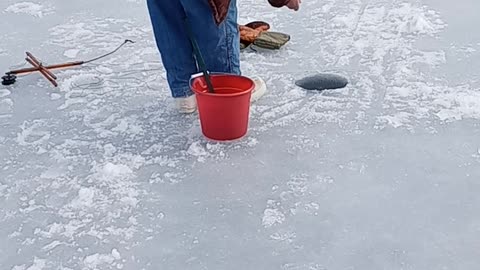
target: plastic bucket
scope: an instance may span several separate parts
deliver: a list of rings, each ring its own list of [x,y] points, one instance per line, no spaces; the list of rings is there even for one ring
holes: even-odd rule
[[[250,79],[244,76],[229,74],[210,74],[215,93],[208,92],[208,88],[204,76],[198,77],[193,77],[190,82],[191,88],[196,95],[199,115],[202,131],[205,137],[213,140],[222,141],[234,140],[242,137],[247,133],[249,121],[250,105],[251,94],[254,87],[254,82]]]

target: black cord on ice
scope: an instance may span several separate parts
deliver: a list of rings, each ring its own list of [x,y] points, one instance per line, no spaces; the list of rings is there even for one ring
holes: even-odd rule
[[[84,64],[90,63],[101,59],[106,57],[115,53],[125,45],[129,43],[134,44],[132,43],[136,43],[134,41],[127,39],[124,42],[114,50],[108,53],[98,57],[85,61],[84,60]]]

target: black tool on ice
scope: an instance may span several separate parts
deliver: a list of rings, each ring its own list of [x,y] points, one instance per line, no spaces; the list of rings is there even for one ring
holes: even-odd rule
[[[185,18],[185,27],[187,31],[187,34],[189,38],[192,45],[195,57],[200,68],[205,78],[207,84],[208,90],[211,94],[215,92],[211,81],[211,78],[208,71],[199,47],[197,42],[191,29],[191,27],[188,21],[188,18]]]
[[[295,82],[296,85],[303,88],[307,90],[316,90],[320,91],[330,89],[338,89],[346,87],[348,84],[348,79],[339,75],[333,74],[324,73],[321,73],[306,77]]]
[[[2,76],[2,85],[5,85],[6,86],[14,84],[16,82],[16,78],[18,78],[14,75],[9,73],[6,73],[5,76]]]

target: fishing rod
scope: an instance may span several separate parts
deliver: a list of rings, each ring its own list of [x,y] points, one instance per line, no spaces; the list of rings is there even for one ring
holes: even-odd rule
[[[115,53],[127,44],[132,44],[136,42],[126,39],[122,44],[112,51],[100,56],[87,60],[70,62],[45,66],[36,58],[30,53],[26,51],[26,61],[34,67],[14,70],[4,73],[6,74],[2,77],[2,85],[13,85],[16,81],[18,75],[28,74],[38,71],[56,87],[58,86],[56,82],[57,77],[50,70],[55,70],[79,66],[90,63],[94,62],[107,57]]]

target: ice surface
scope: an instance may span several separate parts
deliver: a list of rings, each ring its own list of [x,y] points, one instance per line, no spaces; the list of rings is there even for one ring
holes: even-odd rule
[[[254,269],[271,270],[370,269],[448,269],[477,270],[480,264],[480,180],[480,62],[479,1],[473,0],[448,1],[444,0],[305,0],[299,12],[270,8],[267,1],[239,0],[240,23],[265,19],[275,30],[291,34],[292,40],[280,51],[241,52],[243,73],[260,75],[267,81],[268,93],[252,106],[249,136],[234,143],[217,143],[203,139],[197,115],[178,116],[170,99],[164,71],[153,40],[145,1],[134,0],[78,1],[27,1],[0,0],[0,26],[7,31],[0,32],[0,70],[23,67],[24,52],[30,51],[47,64],[94,57],[112,50],[126,39],[138,41],[107,59],[78,68],[53,71],[58,77],[58,90],[37,73],[20,77],[14,86],[0,87],[0,255],[0,270],[173,269]],[[340,91],[308,92],[294,85],[296,80],[314,73],[335,73],[349,78],[349,85]]]
[[[79,52],[79,50],[75,49],[68,49],[70,50],[66,50],[64,53],[64,57],[65,56],[69,58],[76,58]]]
[[[46,14],[50,14],[51,13],[53,9],[49,7],[45,7],[44,5],[38,3],[30,2],[18,2],[20,3],[16,3],[9,6],[5,9],[6,12],[15,13],[21,13],[41,18]]]

